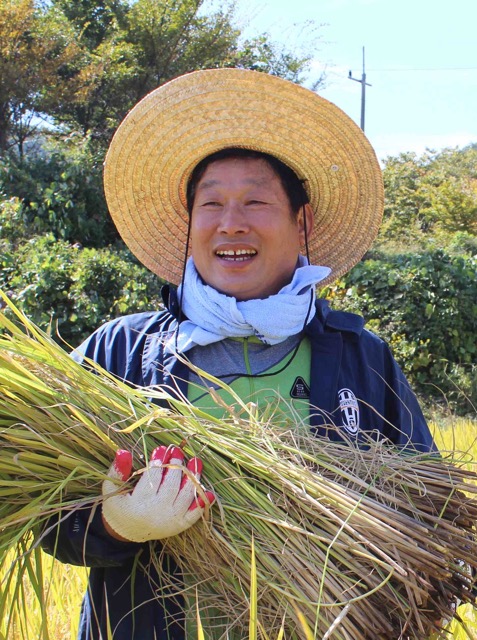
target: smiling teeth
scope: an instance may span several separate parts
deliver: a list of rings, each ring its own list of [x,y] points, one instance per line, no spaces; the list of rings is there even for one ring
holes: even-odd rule
[[[235,251],[231,250],[219,251],[217,251],[217,255],[228,256],[236,256],[255,255],[256,251],[252,250],[248,250],[242,249],[244,250],[239,250]]]

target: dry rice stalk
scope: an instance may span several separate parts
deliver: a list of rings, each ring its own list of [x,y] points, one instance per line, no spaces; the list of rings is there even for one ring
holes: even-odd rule
[[[94,373],[76,364],[62,349],[18,313],[19,327],[0,313],[0,391],[0,550],[5,551],[55,511],[99,501],[101,484],[117,447],[133,450],[136,469],[142,467],[156,443],[182,445],[187,455],[203,458],[207,480],[220,499],[207,518],[184,534],[167,540],[165,548],[181,564],[190,593],[198,593],[201,622],[208,637],[219,637],[225,629],[239,638],[247,637],[252,589],[257,608],[258,625],[271,637],[277,637],[283,628],[285,638],[305,638],[304,624],[318,637],[339,640],[426,638],[441,618],[451,616],[455,600],[472,601],[468,569],[477,569],[477,544],[472,527],[477,514],[475,475],[455,458],[400,453],[387,443],[369,439],[365,447],[319,439],[300,426],[276,427],[272,418],[261,422],[253,408],[241,406],[240,417],[232,407],[221,421],[158,389],[134,389],[98,370]],[[190,616],[197,617],[195,596]]]

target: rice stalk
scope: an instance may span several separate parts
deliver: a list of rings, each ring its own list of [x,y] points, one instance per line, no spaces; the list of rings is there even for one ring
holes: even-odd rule
[[[197,455],[203,459],[206,479],[218,497],[218,503],[198,525],[163,545],[182,567],[186,584],[195,584],[200,608],[200,627],[207,636],[216,615],[225,620],[225,631],[242,638],[254,628],[263,636],[293,638],[324,637],[336,639],[427,638],[442,617],[451,616],[454,601],[473,602],[467,568],[477,569],[477,543],[472,529],[477,513],[475,473],[454,456],[404,455],[385,442],[375,442],[371,437],[364,447],[314,438],[303,425],[276,426],[272,414],[262,421],[255,408],[234,397],[235,406],[225,407],[224,419],[215,418],[162,389],[133,389],[91,363],[90,368],[82,367],[10,305],[18,317],[15,323],[0,313],[0,475],[2,496],[9,498],[0,502],[0,553],[23,541],[33,528],[37,533],[55,512],[101,502],[101,484],[118,447],[133,451],[135,470],[142,469],[156,444],[182,446],[188,456]],[[197,609],[192,607],[191,618],[197,620]]]
[[[255,546],[252,532],[250,564],[250,602],[249,625],[249,640],[257,640],[257,624],[258,618],[257,595],[258,586],[257,585],[256,560],[255,555]]]

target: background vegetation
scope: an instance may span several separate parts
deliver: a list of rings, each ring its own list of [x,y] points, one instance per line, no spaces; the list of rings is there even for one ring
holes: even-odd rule
[[[309,77],[311,53],[319,39],[319,30],[311,24],[298,40],[309,45],[295,50],[272,42],[266,33],[244,40],[234,14],[233,3],[210,3],[199,0],[55,0],[0,0],[0,286],[37,323],[74,347],[101,323],[117,315],[159,307],[161,282],[138,263],[122,244],[108,216],[102,190],[101,171],[104,154],[113,132],[128,110],[152,88],[185,72],[204,67],[241,66],[272,73],[318,89],[323,79]],[[462,414],[472,412],[477,403],[476,332],[477,326],[477,143],[464,148],[389,157],[383,163],[386,198],[384,225],[372,251],[345,277],[323,292],[336,307],[365,314],[369,327],[388,341],[414,387],[429,406],[450,406]]]

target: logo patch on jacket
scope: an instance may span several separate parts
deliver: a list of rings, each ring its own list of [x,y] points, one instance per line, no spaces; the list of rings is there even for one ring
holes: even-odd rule
[[[344,427],[346,428],[348,432],[354,435],[358,432],[359,426],[359,406],[355,394],[350,389],[344,388],[338,392],[339,403]]]
[[[297,399],[310,399],[310,388],[302,377],[298,376],[295,380],[291,389],[290,394],[291,397]]]

